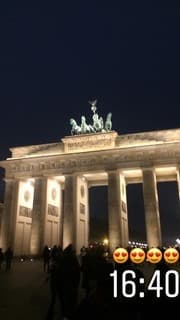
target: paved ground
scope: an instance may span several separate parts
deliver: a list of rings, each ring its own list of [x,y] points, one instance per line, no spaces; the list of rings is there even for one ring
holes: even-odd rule
[[[47,312],[50,299],[49,286],[49,282],[45,279],[47,279],[47,274],[43,272],[42,261],[34,261],[32,262],[29,260],[22,262],[19,260],[15,260],[12,265],[12,270],[9,272],[5,272],[4,267],[0,274],[0,320],[11,320],[14,318],[19,320],[23,319],[28,320],[45,320]],[[57,304],[54,319],[57,319],[59,314],[59,307]],[[82,291],[81,294],[82,297]]]
[[[21,319],[32,320],[44,320],[46,315],[49,302],[49,295],[48,284],[46,280],[47,275],[42,271],[42,264],[40,261],[36,261],[30,262],[31,261],[21,262],[18,260],[13,263],[12,269],[10,272],[0,271],[0,319],[3,320]]]
[[[18,260],[13,261],[13,262],[11,271],[7,272],[5,270],[5,265],[0,272],[0,320],[10,320],[14,319],[21,320],[46,320],[47,312],[50,301],[50,292],[49,287],[48,274],[43,272],[43,265],[42,261],[38,260],[31,261],[28,259],[22,263],[19,258]],[[60,320],[60,306],[57,301],[55,308],[54,316],[53,320]],[[81,290],[79,296],[79,300],[83,298],[84,294],[83,290]]]
[[[47,312],[50,299],[49,284],[46,280],[48,275],[42,271],[42,261],[32,261],[28,260],[22,263],[19,259],[13,262],[12,269],[10,272],[0,271],[0,320],[10,320],[14,319],[21,320],[45,320]],[[146,267],[143,271],[147,279],[152,276],[153,269],[152,265]],[[57,305],[56,307],[54,320],[59,319],[59,306]],[[82,297],[83,293],[84,292],[80,292]]]

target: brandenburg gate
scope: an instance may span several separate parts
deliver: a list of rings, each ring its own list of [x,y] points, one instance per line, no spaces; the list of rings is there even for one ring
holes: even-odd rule
[[[177,185],[180,195],[180,129],[167,130],[120,135],[112,129],[111,114],[108,114],[105,125],[96,112],[96,101],[91,103],[91,109],[93,113],[93,125],[87,125],[85,117],[81,116],[81,126],[78,126],[74,119],[69,120],[72,126],[71,136],[66,136],[59,142],[39,145],[11,148],[12,157],[0,162],[0,166],[5,168],[5,193],[0,240],[0,247],[5,248],[11,245],[16,255],[28,254],[35,255],[40,254],[44,245],[52,246],[56,244],[65,247],[70,243],[74,244],[78,253],[83,245],[88,246],[89,222],[88,189],[93,186],[108,185],[108,209],[109,239],[110,249],[120,245],[124,247],[128,246],[128,219],[126,189],[127,184],[143,183],[143,191],[147,241],[149,247],[161,245],[161,229],[159,213],[157,186],[157,181],[177,181]]]

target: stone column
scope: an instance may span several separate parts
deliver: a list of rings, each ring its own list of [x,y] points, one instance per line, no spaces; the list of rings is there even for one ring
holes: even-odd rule
[[[31,237],[30,244],[30,251],[32,255],[37,255],[42,253],[43,246],[45,245],[44,242],[44,235],[45,229],[44,231],[45,225],[45,219],[47,207],[47,199],[46,201],[47,195],[47,179],[45,178],[38,178],[35,180],[34,191],[34,198],[33,202],[32,219]]]
[[[1,243],[3,250],[6,250],[8,246],[11,246],[13,250],[14,248],[14,240],[16,229],[17,209],[18,199],[19,181],[15,180],[7,179],[5,179],[5,193],[4,206],[4,210],[2,218],[1,239]]]
[[[0,206],[0,248],[2,248],[2,236],[1,238],[2,230],[1,232],[2,226],[2,219],[4,212],[4,208]]]
[[[87,181],[84,177],[80,176],[79,175],[76,179],[76,199],[77,203],[76,205],[77,211],[76,215],[77,219],[77,229],[76,246],[76,250],[77,254],[80,253],[80,249],[84,246],[86,247],[88,246],[89,232],[89,193]]]
[[[59,227],[59,243],[62,248],[63,246],[63,229],[64,213],[64,196],[63,192],[64,186],[63,187],[61,183],[60,186],[60,209],[59,207],[60,211]]]
[[[88,246],[89,220],[88,196],[87,182],[85,178],[81,176],[71,175],[67,175],[65,179],[64,194],[64,206],[63,241],[63,247],[65,247],[71,243],[75,246],[76,252],[79,253],[82,246]]]
[[[127,247],[129,238],[128,231],[128,220],[127,209],[126,190],[126,186],[124,177],[119,170],[108,171],[108,208],[109,230],[109,239],[110,249],[114,251],[114,248],[118,246]]]
[[[77,204],[76,197],[76,177],[73,175],[66,175],[65,179],[64,190],[64,209],[63,230],[63,247],[65,247],[71,243],[75,246],[76,246],[76,230],[77,222],[76,217],[77,213],[76,206],[77,208],[76,202]]]
[[[152,168],[148,168],[143,170],[143,192],[144,198],[145,216],[146,226],[147,238],[147,242],[149,246],[150,247],[154,247],[161,246],[162,242],[161,238],[161,234],[160,219],[159,214],[158,195],[157,190],[156,177],[153,169]]]
[[[180,166],[177,166],[177,183],[178,189],[179,201],[180,199]]]

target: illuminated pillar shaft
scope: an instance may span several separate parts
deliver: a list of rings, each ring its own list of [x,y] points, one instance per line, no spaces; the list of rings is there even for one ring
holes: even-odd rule
[[[60,213],[59,228],[59,243],[62,248],[63,246],[63,223],[64,219],[63,208],[63,200],[64,202],[63,194],[62,189],[63,191],[62,185],[59,186],[61,186],[60,191]]]
[[[19,181],[6,179],[5,191],[4,210],[2,218],[1,237],[1,244],[3,248],[4,249],[5,249],[9,246],[11,246],[13,250],[14,248],[14,240],[16,227],[17,209],[18,195],[19,185]]]
[[[47,200],[46,202],[47,194],[47,179],[41,179],[39,178],[35,180],[34,193],[33,207],[32,216],[31,238],[30,243],[30,251],[32,255],[37,255],[42,253],[43,246],[45,245],[44,241],[45,223],[45,218],[47,207]]]
[[[77,213],[76,198],[76,177],[72,175],[66,175],[65,179],[64,194],[64,209],[63,238],[63,247],[65,247],[70,244],[72,244],[76,247],[76,217]]]
[[[85,179],[79,176],[73,175],[66,175],[65,179],[64,194],[64,212],[63,235],[63,248],[70,244],[73,244],[75,248],[77,253],[79,253],[82,246],[87,246],[88,244],[88,192],[87,183]]]
[[[45,201],[47,204],[45,211],[44,220],[43,222],[44,226],[44,244],[50,246],[48,247],[52,247],[55,245],[60,246],[58,245],[62,246],[62,187],[56,180],[49,178],[47,182],[47,195]]]
[[[4,213],[4,209],[3,209],[0,214],[0,248],[2,248],[2,220]]]
[[[161,246],[162,242],[161,238],[161,234],[160,219],[159,214],[158,195],[157,190],[156,177],[154,172],[153,169],[149,168],[143,170],[143,192],[144,198],[145,216],[146,226],[147,238],[147,242],[149,246],[150,247],[154,247]]]
[[[178,189],[179,201],[180,199],[180,167],[177,167],[177,183]]]
[[[128,220],[127,209],[126,190],[126,186],[124,176],[117,170],[108,172],[108,209],[109,231],[109,242],[111,251],[118,246],[127,247],[129,238],[128,231]]]

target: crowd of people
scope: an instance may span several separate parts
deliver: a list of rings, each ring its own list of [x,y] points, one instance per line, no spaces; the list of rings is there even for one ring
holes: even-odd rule
[[[146,292],[145,284],[142,285],[140,279],[145,278],[144,273],[144,268],[148,262],[144,262],[144,266],[140,267],[129,260],[123,264],[116,264],[104,250],[104,246],[93,246],[88,248],[82,247],[80,257],[76,256],[73,246],[71,244],[63,250],[59,247],[54,246],[51,251],[46,245],[43,252],[44,271],[48,273],[51,293],[51,301],[48,311],[47,320],[53,319],[54,306],[56,301],[59,300],[63,319],[97,319],[106,318],[113,319],[121,314],[122,317],[137,319],[146,319],[147,307],[153,304],[161,305],[179,301],[179,296],[175,299],[167,299],[164,293],[161,293],[161,298],[157,299],[154,295],[153,290],[145,293],[145,298],[142,299],[139,295],[140,291]],[[124,298],[122,294],[122,287],[118,286],[118,297],[114,300],[113,293],[113,278],[109,276],[114,270],[118,270],[118,282],[120,285],[122,273],[126,270],[133,270],[136,274],[136,278],[134,281],[137,292],[133,298]],[[161,279],[164,281],[166,272],[171,268],[162,260],[160,263],[154,266],[154,270],[160,270]],[[80,292],[84,292],[83,297],[79,298],[81,296]]]
[[[175,305],[173,302],[179,302],[180,292],[176,299],[167,299],[165,293],[161,291],[161,297],[158,299],[153,296],[156,290],[147,292],[146,291],[145,283],[141,284],[140,279],[146,278],[144,272],[149,263],[146,260],[140,267],[129,259],[125,263],[121,264],[115,263],[112,258],[107,249],[103,245],[89,246],[88,248],[82,247],[80,251],[80,255],[76,255],[73,245],[70,244],[64,249],[56,245],[52,248],[45,246],[42,253],[43,263],[42,267],[50,290],[50,298],[46,320],[53,320],[58,307],[60,319],[69,319],[73,320],[90,319],[113,319],[117,318],[120,314],[128,319],[132,316],[134,320],[139,319],[146,319],[147,308],[151,305],[159,304],[158,306],[164,304],[167,306],[170,303],[174,309]],[[130,270],[136,273],[136,277],[133,281],[136,288],[136,293],[133,298],[125,298],[122,294],[122,275],[125,270]],[[4,252],[0,247],[0,270],[10,270],[14,253],[10,247]],[[160,271],[160,281],[159,286],[163,285],[166,274],[170,267],[163,259],[159,264],[150,267]],[[113,295],[114,279],[110,274],[113,274],[114,270],[117,270],[118,276],[117,298],[115,299]],[[141,292],[145,292],[145,296],[142,300],[139,294]],[[170,293],[174,292],[174,288],[169,285]],[[150,308],[149,314],[152,312]]]
[[[51,250],[46,246],[44,247],[43,254],[43,266],[44,272],[48,272],[48,279],[50,284],[51,298],[50,304],[48,310],[47,316],[47,320],[53,319],[55,304],[58,299],[60,307],[61,305],[60,312],[64,319],[68,319],[72,317],[75,311],[78,301],[78,292],[80,280],[80,265],[75,253],[73,246],[71,244],[64,249],[63,251],[61,247],[54,246]]]
[[[0,250],[0,272],[3,268],[3,265],[5,265],[5,270],[7,271],[11,270],[12,261],[13,257],[13,252],[11,248],[9,246],[5,252],[4,253],[1,247]]]

